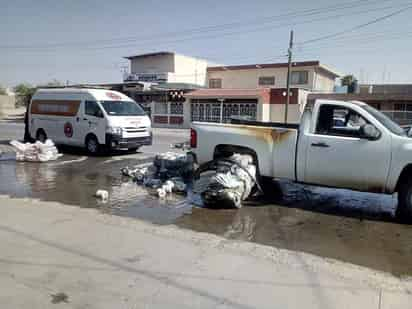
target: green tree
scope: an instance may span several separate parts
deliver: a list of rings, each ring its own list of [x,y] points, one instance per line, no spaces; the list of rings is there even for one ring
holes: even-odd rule
[[[351,74],[347,75],[346,75],[341,78],[341,86],[347,86],[348,88],[348,93],[354,93],[356,89],[356,88],[358,82],[355,76]]]
[[[7,95],[6,89],[2,86],[0,84],[0,95]]]
[[[13,88],[13,89],[16,95],[16,105],[19,106],[26,106],[29,104],[30,100],[36,89],[37,88],[27,83],[22,83],[17,85]]]

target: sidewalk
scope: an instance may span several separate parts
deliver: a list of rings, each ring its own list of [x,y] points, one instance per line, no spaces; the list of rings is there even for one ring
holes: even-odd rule
[[[5,308],[215,308],[393,308],[408,308],[412,302],[411,290],[412,282],[403,282],[391,276],[337,261],[328,261],[311,255],[241,242],[230,241],[212,235],[183,230],[170,226],[157,226],[134,219],[105,215],[94,210],[24,199],[12,199],[0,195],[0,208],[2,220],[0,228],[0,305]],[[63,301],[57,305],[52,303],[54,294],[54,302]]]

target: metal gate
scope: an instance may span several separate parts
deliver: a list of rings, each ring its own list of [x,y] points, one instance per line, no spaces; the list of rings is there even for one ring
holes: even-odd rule
[[[257,99],[253,99],[247,100],[239,99],[221,100],[220,102],[217,100],[191,99],[191,120],[193,121],[206,122],[229,123],[232,117],[237,117],[246,118],[250,120],[256,120],[257,110]]]

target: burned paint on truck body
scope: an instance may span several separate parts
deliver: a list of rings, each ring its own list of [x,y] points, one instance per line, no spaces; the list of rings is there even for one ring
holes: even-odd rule
[[[260,175],[269,177],[275,174],[282,178],[295,179],[294,168],[296,145],[298,134],[298,129],[294,128],[278,128],[263,126],[254,126],[242,124],[225,124],[195,123],[192,125],[196,128],[201,127],[201,130],[197,130],[198,134],[198,138],[202,143],[202,151],[195,152],[199,163],[204,163],[212,159],[216,147],[236,145],[249,149],[256,153],[258,159]],[[225,131],[224,135],[220,134],[223,127]]]

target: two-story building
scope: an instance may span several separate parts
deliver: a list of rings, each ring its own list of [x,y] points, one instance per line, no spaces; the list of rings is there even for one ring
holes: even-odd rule
[[[244,89],[253,89],[265,87],[276,88],[286,88],[288,65],[287,63],[269,63],[265,64],[238,65],[234,66],[216,66],[207,68],[207,80],[209,88]],[[311,91],[322,92],[333,92],[336,78],[339,74],[317,61],[306,61],[302,62],[293,62],[292,65],[290,85],[293,88],[299,88]]]
[[[124,57],[130,61],[130,70],[124,74],[124,84],[123,89],[125,93],[135,99],[146,111],[151,117],[153,126],[158,127],[176,127],[189,126],[189,120],[185,120],[184,115],[185,105],[183,95],[189,91],[205,86],[207,75],[207,68],[208,62],[203,59],[187,56],[171,52],[157,52]]]
[[[231,117],[246,117],[254,120],[279,122],[284,120],[286,98],[287,94],[286,87],[288,67],[288,63],[268,63],[264,64],[237,65],[233,66],[215,66],[207,68],[207,79],[208,89],[200,89],[186,94],[191,110],[191,121],[202,121],[229,122]],[[290,105],[288,109],[288,122],[298,122],[302,113],[308,93],[312,91],[326,93],[334,91],[335,80],[340,74],[316,61],[292,62],[290,86]]]
[[[126,57],[130,62],[130,71],[124,74],[123,90],[141,104],[151,117],[153,126],[162,127],[189,127],[192,121],[205,121],[228,122],[231,117],[235,116],[264,121],[283,121],[286,98],[287,63],[276,63],[254,64],[227,66],[212,66],[206,60],[182,55],[172,52],[157,52]],[[292,62],[291,81],[291,97],[288,112],[288,120],[295,123],[299,120],[308,92],[333,92],[336,77],[340,75],[317,61]]]
[[[125,73],[124,78],[124,82],[133,81],[163,83],[187,83],[201,86],[205,86],[206,76],[206,70],[208,63],[206,60],[198,58],[183,55],[172,52],[158,52],[154,53],[141,54],[125,57],[126,59],[130,60],[130,72]]]

